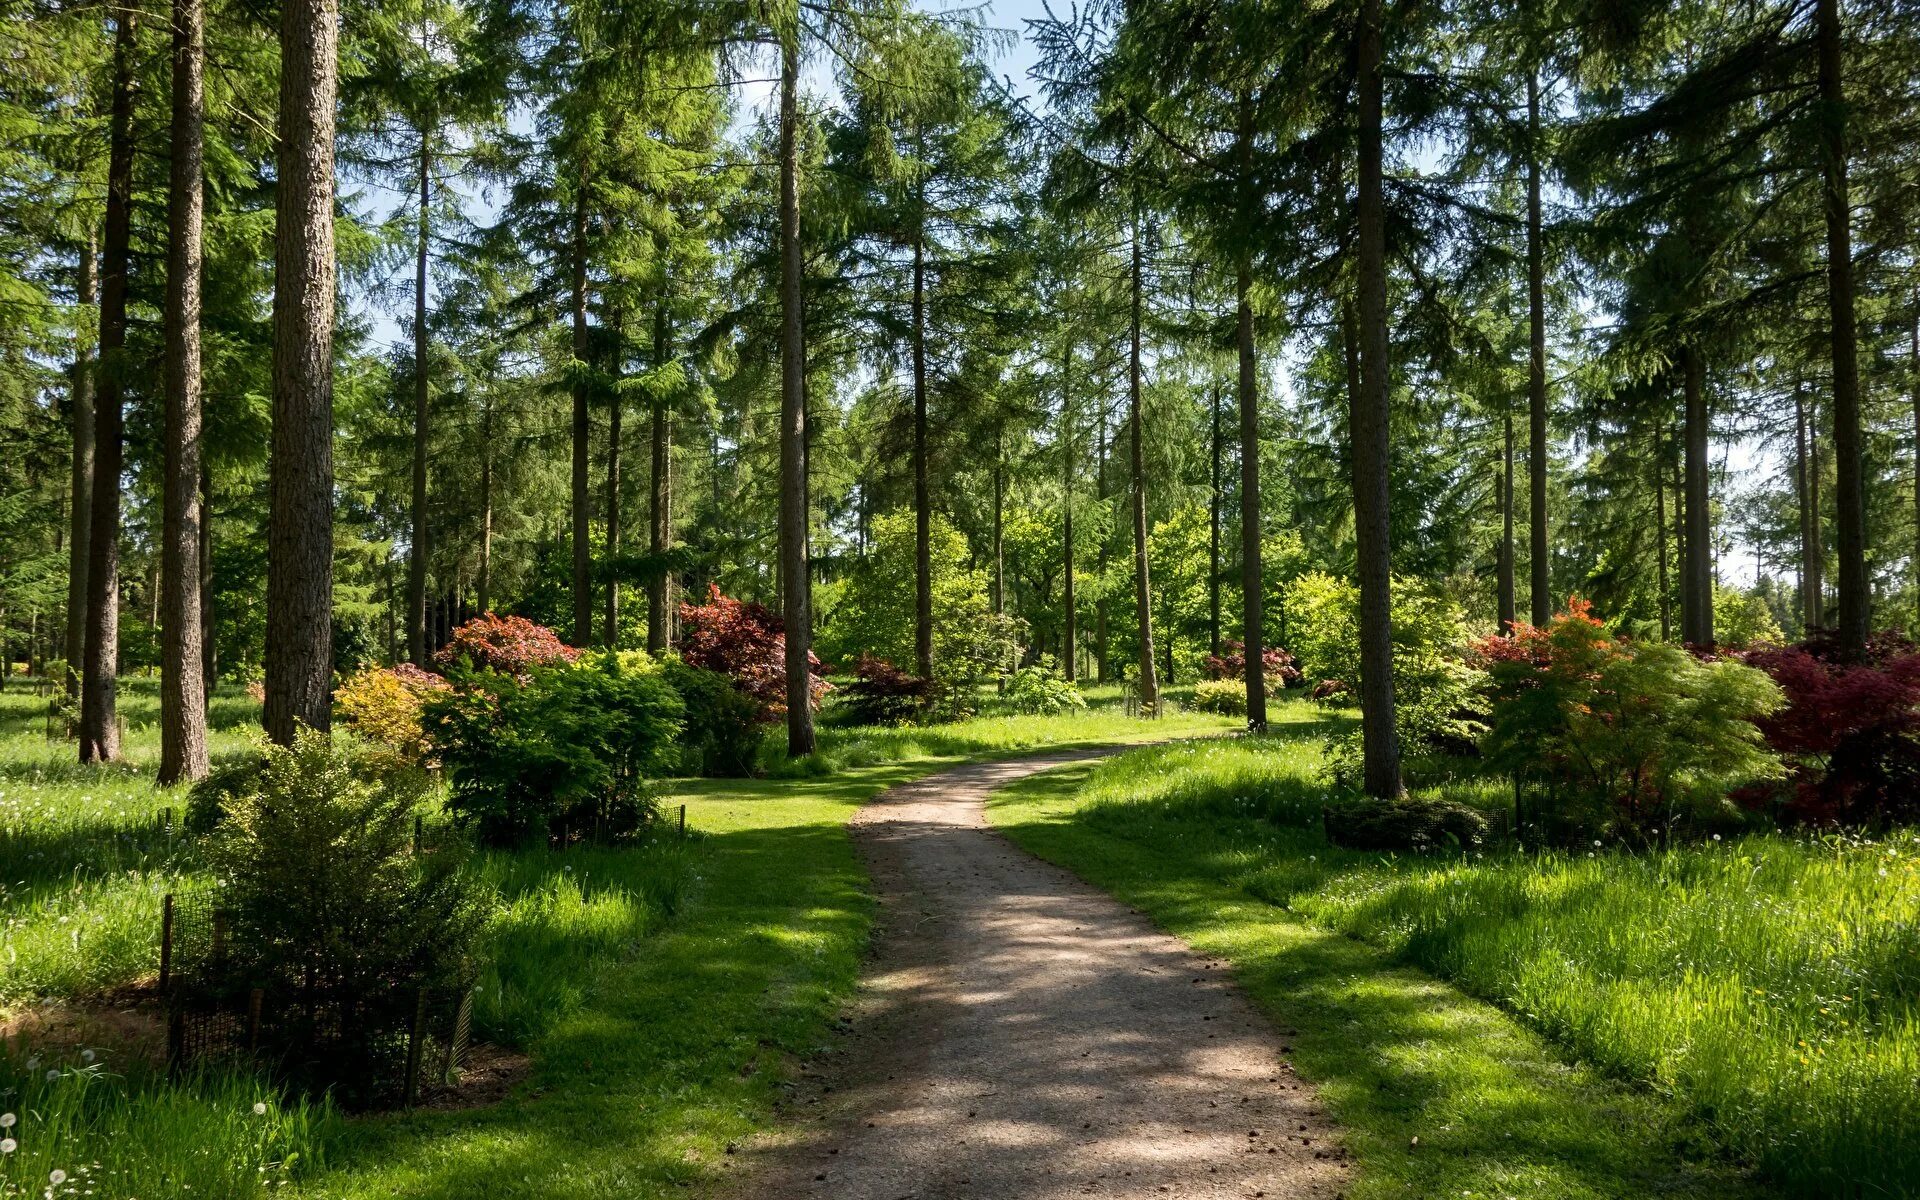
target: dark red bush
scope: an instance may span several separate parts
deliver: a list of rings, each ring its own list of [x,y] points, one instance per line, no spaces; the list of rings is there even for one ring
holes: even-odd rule
[[[1303,678],[1294,656],[1283,649],[1269,646],[1262,649],[1263,679],[1269,693],[1299,685]],[[1218,680],[1237,680],[1245,678],[1245,653],[1244,642],[1228,640],[1223,647],[1226,653],[1219,655],[1208,655],[1202,665],[1208,678]]]
[[[843,704],[852,723],[862,725],[898,725],[912,722],[926,712],[937,696],[935,681],[905,672],[885,659],[863,654],[854,666],[855,681],[845,686]]]
[[[762,605],[726,597],[716,585],[710,584],[708,602],[702,606],[683,602],[679,610],[682,632],[677,646],[687,664],[727,675],[741,691],[761,702],[763,719],[777,719],[787,712],[786,693],[785,640],[782,622]],[[825,668],[809,651],[810,693],[814,708],[831,686],[820,677]]]
[[[518,616],[500,616],[490,613],[469,621],[455,629],[449,641],[434,657],[441,666],[452,666],[463,662],[476,669],[489,669],[522,678],[538,667],[558,665],[577,660],[581,652],[563,643],[552,629]]]
[[[1783,789],[1760,789],[1740,797],[1751,805],[1776,804],[1787,818],[1804,824],[1877,827],[1920,818],[1920,655],[1904,638],[1885,636],[1873,640],[1863,661],[1842,662],[1835,645],[1820,637],[1795,647],[1758,649],[1743,656],[1747,663],[1767,672],[1784,691],[1788,705],[1760,724],[1771,746],[1788,760],[1794,771]]]

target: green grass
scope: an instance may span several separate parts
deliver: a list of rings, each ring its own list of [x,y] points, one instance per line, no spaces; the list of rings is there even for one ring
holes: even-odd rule
[[[1920,841],[1908,833],[1874,843],[1755,837],[1641,857],[1615,853],[1389,856],[1332,849],[1319,833],[1318,714],[1289,706],[1281,737],[1150,750],[1020,784],[993,808],[993,819],[1029,847],[1118,893],[1200,947],[1231,959],[1258,1000],[1301,1028],[1297,1064],[1321,1083],[1364,1165],[1356,1196],[1717,1194],[1738,1186],[1715,1163],[1750,1163],[1787,1192],[1811,1195],[1916,1195],[1920,1186]],[[1500,1007],[1505,1016],[1434,981],[1436,975]]]

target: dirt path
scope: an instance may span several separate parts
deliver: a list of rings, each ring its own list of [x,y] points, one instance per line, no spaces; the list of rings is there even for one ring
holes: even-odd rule
[[[982,805],[989,791],[1036,771],[1091,757],[1098,752],[1065,752],[958,768],[892,790],[858,814],[852,826],[882,902],[874,952],[857,1011],[838,1052],[812,1068],[797,1104],[807,1115],[798,1127],[738,1160],[739,1200],[1051,1200],[1056,1197],[1334,1197],[1349,1170],[1313,1097],[1286,1065],[1286,1037],[1258,1015],[1226,980],[1224,971],[1106,895],[1020,850],[985,826]]]

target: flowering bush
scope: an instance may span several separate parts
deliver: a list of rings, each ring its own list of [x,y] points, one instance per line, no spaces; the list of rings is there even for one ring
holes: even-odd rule
[[[430,752],[421,723],[423,705],[428,697],[451,686],[440,676],[407,663],[391,668],[368,668],[351,676],[334,694],[342,719],[365,739],[384,746],[411,762],[425,762]]]
[[[434,655],[435,661],[445,667],[464,665],[473,670],[487,670],[523,678],[538,668],[572,663],[580,657],[581,651],[563,643],[552,629],[518,616],[500,616],[490,613],[469,621],[457,628],[446,645]]]
[[[1733,661],[1704,661],[1673,645],[1617,639],[1592,615],[1588,603],[1574,597],[1565,612],[1544,627],[1518,624],[1511,635],[1485,637],[1475,648],[1488,670],[1493,697],[1492,728],[1485,742],[1489,761],[1521,779],[1547,784],[1554,807],[1547,815],[1560,834],[1598,832],[1638,842],[1663,839],[1681,822],[1707,820],[1726,810],[1729,789],[1778,773],[1778,761],[1766,749],[1757,723],[1780,707],[1781,690],[1761,672]]]
[[[781,621],[761,605],[724,596],[716,585],[709,584],[709,599],[705,605],[682,604],[679,611],[682,632],[678,648],[687,665],[718,672],[731,678],[736,687],[759,702],[763,720],[779,719],[787,710],[786,645]],[[821,676],[825,671],[818,658],[809,651],[810,698],[816,709],[830,686]]]
[[[911,723],[923,717],[935,700],[938,691],[934,682],[899,669],[885,659],[862,654],[854,666],[855,681],[845,687],[842,708],[851,723],[858,725],[898,725]]]
[[[1011,677],[1004,698],[1016,712],[1035,715],[1051,715],[1086,707],[1086,701],[1076,684],[1063,678],[1050,658],[1020,669]]]
[[[1299,685],[1303,678],[1293,655],[1278,647],[1269,646],[1262,649],[1263,683],[1268,696],[1275,695],[1282,689]],[[1203,669],[1210,680],[1240,680],[1245,678],[1245,643],[1238,641],[1229,641],[1224,644],[1225,655],[1208,655],[1203,661]]]
[[[1786,705],[1760,724],[1771,746],[1788,759],[1793,771],[1782,787],[1754,789],[1741,797],[1751,805],[1774,804],[1788,819],[1807,824],[1879,827],[1920,817],[1920,653],[1898,639],[1877,639],[1864,662],[1839,662],[1835,647],[1818,640],[1793,647],[1760,649],[1744,655],[1745,662],[1767,673],[1785,693]]]

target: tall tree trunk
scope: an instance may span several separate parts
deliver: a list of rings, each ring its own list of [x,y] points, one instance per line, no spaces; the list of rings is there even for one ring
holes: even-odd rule
[[[912,443],[915,531],[915,671],[921,678],[932,678],[932,616],[930,526],[930,496],[927,455],[927,386],[925,352],[925,274],[924,213],[914,236],[911,303],[913,394],[913,439]]]
[[[573,378],[571,424],[572,466],[571,491],[572,579],[574,614],[573,644],[582,647],[591,645],[593,634],[590,531],[590,402],[587,258],[587,177],[583,168],[578,185],[572,228],[571,301]]]
[[[1685,429],[1685,539],[1682,570],[1682,640],[1700,647],[1714,644],[1710,498],[1709,415],[1705,387],[1705,360],[1698,348],[1688,346],[1682,352]]]
[[[1808,489],[1809,513],[1807,566],[1809,574],[1808,590],[1815,628],[1826,629],[1828,619],[1825,584],[1824,513],[1821,491],[1822,480],[1819,405],[1817,396],[1809,399],[1808,424]]]
[[[75,355],[71,381],[72,430],[71,481],[68,520],[69,582],[64,633],[65,688],[69,697],[78,698],[86,643],[88,604],[87,576],[88,572],[95,444],[95,366],[85,312],[97,303],[96,286],[97,248],[90,234],[79,259]]]
[[[1671,589],[1669,570],[1668,530],[1665,479],[1665,452],[1661,431],[1664,425],[1663,420],[1654,426],[1653,478],[1656,508],[1656,540],[1658,607],[1662,641],[1670,641],[1672,636],[1671,619]]]
[[[201,518],[198,494],[202,473],[201,316],[204,11],[201,0],[173,0],[172,77],[168,260],[166,307],[165,453],[163,489],[161,759],[156,780],[162,784],[201,779],[208,771],[204,662],[202,657]]]
[[[1223,454],[1221,424],[1222,387],[1216,386],[1211,389],[1210,421],[1209,554],[1208,589],[1209,611],[1209,653],[1218,658],[1221,648],[1221,588],[1222,462]]]
[[[1544,627],[1552,618],[1554,603],[1551,585],[1547,498],[1548,466],[1548,404],[1545,365],[1545,336],[1540,139],[1540,98],[1537,71],[1528,70],[1527,255],[1529,309],[1529,440],[1531,612],[1533,624]]]
[[[1513,415],[1509,407],[1503,414],[1503,435],[1502,466],[1499,487],[1502,524],[1501,538],[1497,553],[1497,589],[1498,625],[1501,632],[1510,634],[1517,624],[1516,567],[1515,533],[1516,529],[1515,479],[1516,437]]]
[[[1132,518],[1134,539],[1134,584],[1138,638],[1138,688],[1142,713],[1158,716],[1160,703],[1152,633],[1148,535],[1143,438],[1142,340],[1143,275],[1140,242],[1140,202],[1137,192],[1133,199],[1130,246],[1129,355],[1128,381],[1129,395],[1129,452]]]
[[[1794,391],[1795,437],[1794,483],[1799,523],[1799,598],[1804,631],[1811,631],[1819,626],[1818,601],[1814,586],[1813,550],[1815,510],[1811,495],[1812,472],[1808,454],[1808,423],[1805,400],[1801,390],[1800,381],[1796,380]],[[1915,421],[1920,426],[1920,414]]]
[[[197,567],[200,584],[202,678],[205,695],[211,701],[218,676],[218,661],[213,585],[212,549],[213,543],[212,510],[212,471],[203,447],[198,485],[198,512],[199,530]]]
[[[993,611],[996,616],[1003,616],[1005,611],[1004,514],[1005,492],[1004,440],[1002,431],[996,429],[995,457],[993,475],[992,549],[993,559],[992,599]]]
[[[299,724],[323,731],[329,729],[332,662],[333,430],[332,336],[335,300],[334,211],[334,139],[338,70],[338,14],[335,0],[286,0],[282,7],[281,44],[282,57],[277,164],[275,334],[265,725],[273,741],[290,745]]]
[[[413,396],[414,404],[411,512],[411,544],[409,553],[407,635],[409,659],[417,666],[427,667],[426,601],[431,545],[431,533],[428,506],[428,467],[430,419],[429,348],[427,301],[431,211],[431,150],[429,121],[422,118],[417,183],[418,215],[413,319],[414,363]]]
[[[1075,550],[1073,526],[1073,431],[1071,377],[1073,350],[1070,340],[1063,353],[1061,382],[1062,396],[1061,404],[1062,426],[1061,440],[1063,493],[1062,517],[1063,591],[1063,625],[1060,651],[1063,675],[1068,682],[1076,681],[1077,672],[1077,653],[1075,575]]]
[[[84,650],[79,761],[111,761],[118,757],[117,696],[118,638],[118,561],[123,450],[124,355],[129,279],[133,153],[132,119],[138,83],[133,64],[138,11],[130,6],[117,9],[113,70],[107,203],[105,213],[99,346],[101,364],[94,421],[95,454],[88,544],[86,640]]]
[[[1913,321],[1910,355],[1910,375],[1911,401],[1916,442],[1915,493],[1916,513],[1915,544],[1913,568],[1915,575],[1915,604],[1920,607],[1920,308],[1917,308]],[[1916,618],[1915,628],[1920,631],[1920,617]],[[1920,289],[1916,289],[1916,301],[1920,303]]]
[[[623,403],[619,388],[624,320],[617,310],[609,316],[609,378],[614,382],[608,397],[609,415],[604,507],[605,532],[604,537],[605,555],[610,568],[621,549],[620,530],[621,523],[620,500]],[[609,569],[604,605],[602,643],[610,649],[616,647],[620,600],[617,573]]]
[[[1106,683],[1110,677],[1109,648],[1109,623],[1110,609],[1106,586],[1111,539],[1103,535],[1098,539],[1097,573],[1102,585],[1096,597],[1095,612],[1095,650],[1097,683]],[[1103,510],[1108,496],[1107,474],[1109,451],[1107,410],[1103,400],[1098,409],[1098,435],[1096,465],[1096,494]]]
[[[493,448],[493,414],[492,401],[490,395],[483,405],[480,475],[481,526],[477,578],[478,607],[483,615],[492,613],[491,574],[493,510],[492,464]]]
[[[1866,562],[1866,513],[1855,316],[1855,287],[1851,250],[1846,104],[1842,74],[1842,31],[1839,0],[1816,0],[1816,28],[1827,246],[1827,266],[1833,383],[1832,409],[1836,476],[1835,496],[1838,570],[1838,630],[1842,652],[1853,658],[1865,654],[1871,607],[1870,582]]]
[[[1264,589],[1260,471],[1260,424],[1256,353],[1250,296],[1251,264],[1243,255],[1236,274],[1237,399],[1240,424],[1241,579],[1244,669],[1248,730],[1257,734],[1267,729],[1266,686],[1264,675]],[[1248,164],[1243,161],[1243,179],[1247,178]]]
[[[1357,214],[1357,292],[1361,385],[1349,419],[1353,454],[1356,554],[1360,591],[1360,653],[1364,787],[1375,797],[1396,797],[1403,791],[1395,714],[1391,609],[1391,560],[1389,502],[1389,374],[1382,147],[1383,107],[1381,0],[1362,0],[1357,46],[1359,138]]]
[[[803,317],[804,287],[799,202],[798,118],[799,31],[796,27],[783,34],[779,116],[781,284],[782,330],[781,344],[782,404],[780,436],[780,556],[784,586],[783,605],[787,699],[788,754],[801,758],[815,749],[809,663],[812,627],[807,464],[806,368]]]
[[[672,428],[670,408],[667,399],[655,395],[651,405],[651,449],[649,491],[649,551],[658,563],[671,544],[671,462]],[[665,650],[669,642],[670,607],[669,603],[670,579],[668,572],[659,568],[648,580],[647,646],[650,652],[657,654]],[[671,352],[667,299],[663,294],[656,308],[654,335],[654,364],[656,371],[665,365]]]

